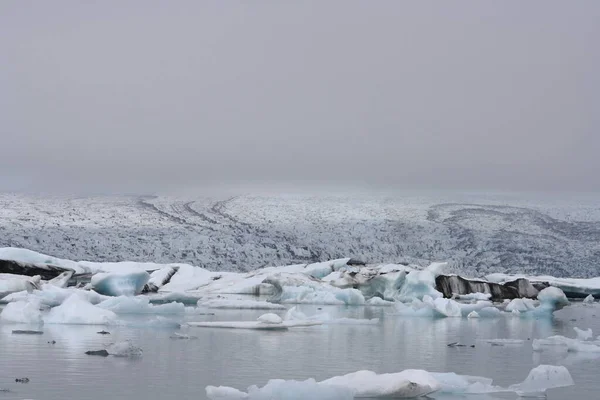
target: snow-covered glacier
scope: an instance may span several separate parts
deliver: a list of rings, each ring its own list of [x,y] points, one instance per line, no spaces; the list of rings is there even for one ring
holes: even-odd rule
[[[193,264],[215,271],[249,271],[260,267],[310,263],[345,257],[350,257],[372,263],[425,262],[421,260],[445,260],[457,272],[473,276],[498,273],[585,278],[598,275],[596,266],[600,264],[600,207],[597,197],[571,196],[562,198],[547,195],[422,193],[360,194],[339,195],[243,195],[231,198],[219,197],[53,197],[7,194],[0,195],[0,247],[26,248],[68,260],[126,261]],[[79,268],[95,269],[93,264],[79,263]],[[38,259],[30,262],[43,263],[50,260]]]

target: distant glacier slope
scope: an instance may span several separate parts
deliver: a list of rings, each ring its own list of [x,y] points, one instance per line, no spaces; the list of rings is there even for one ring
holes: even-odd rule
[[[0,199],[0,246],[21,247],[67,259],[103,261],[152,261],[161,263],[182,262],[217,270],[245,271],[268,265],[304,263],[350,256],[368,262],[418,262],[422,260],[446,260],[457,271],[474,276],[497,272],[587,277],[600,275],[600,202],[593,196],[554,198],[550,196],[521,196],[505,194],[452,194],[336,195],[322,196],[286,195],[246,195],[228,198],[190,197],[39,197],[27,195],[1,194]]]

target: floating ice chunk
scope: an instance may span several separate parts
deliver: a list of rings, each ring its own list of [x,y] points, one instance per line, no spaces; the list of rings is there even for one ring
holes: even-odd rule
[[[108,354],[112,355],[116,357],[139,358],[143,355],[143,350],[139,347],[135,346],[129,341],[122,341],[124,342],[119,342],[109,345],[106,350]]]
[[[266,313],[268,314],[264,314],[257,318],[257,321],[267,324],[282,324],[283,321],[281,317],[276,314],[272,313]]]
[[[581,329],[577,327],[574,327],[575,333],[576,331],[577,340],[583,341],[592,339],[593,337],[593,332],[591,328],[589,328],[586,330]]]
[[[185,308],[184,304],[175,302],[158,305],[152,305],[147,297],[143,296],[136,297],[122,296],[117,297],[111,297],[98,304],[97,306],[103,309],[112,311],[116,314],[166,314],[170,315],[175,314],[181,314],[185,313]]]
[[[210,322],[188,322],[187,324],[192,327],[219,328],[240,329],[263,330],[287,330],[288,328],[287,324],[268,324],[258,321],[214,321]]]
[[[370,306],[393,306],[395,302],[391,301],[387,301],[378,297],[374,297],[368,300],[367,300],[366,304]]]
[[[491,293],[469,293],[471,294],[456,295],[452,297],[461,300],[488,300],[492,297]]]
[[[43,324],[42,315],[40,308],[40,304],[38,300],[33,299],[30,301],[18,301],[7,304],[0,314],[0,321],[5,322],[32,324]]]
[[[117,317],[115,313],[93,305],[78,294],[73,294],[68,298],[59,306],[52,308],[48,314],[44,318],[44,323],[55,324],[78,324],[103,325],[115,323]]]
[[[554,287],[548,287],[539,292],[538,299],[542,305],[553,305],[556,311],[564,306],[569,304],[567,297],[561,289]]]
[[[174,302],[182,303],[185,305],[190,305],[196,306],[198,302],[204,295],[203,293],[193,292],[161,292],[156,294],[150,294],[146,295],[149,299],[152,304],[162,304]]]
[[[215,299],[206,301],[200,300],[197,302],[198,307],[204,307],[216,309],[247,309],[258,310],[262,309],[269,310],[284,310],[287,308],[281,304],[277,304],[264,301],[244,300]]]
[[[481,309],[478,312],[481,318],[495,318],[499,317],[503,314],[502,313],[498,308],[494,307],[485,307]]]
[[[132,296],[141,293],[144,287],[148,281],[150,276],[146,271],[123,271],[125,272],[102,273],[98,273],[92,276],[91,283],[93,290],[101,294],[109,296]]]
[[[279,298],[278,302],[288,304],[311,304],[334,305],[360,305],[366,302],[361,292],[355,289],[340,289],[331,287],[331,290],[317,289],[309,287],[289,287],[285,286]]]
[[[519,312],[523,312],[527,311],[532,310],[536,307],[535,301],[530,299],[521,298],[517,298],[511,300],[506,307],[506,312],[511,312],[515,310]]]
[[[509,390],[514,391],[520,395],[542,394],[549,389],[570,386],[575,384],[568,370],[563,366],[541,365],[532,369],[526,379],[521,383],[509,386]]]
[[[518,339],[485,339],[484,341],[487,343],[494,345],[522,345],[524,344],[524,340]]]
[[[470,312],[467,316],[467,318],[471,319],[472,318],[480,318],[480,315],[475,311]]]
[[[286,322],[293,321],[305,321],[309,322],[312,321],[319,322],[325,325],[377,325],[379,322],[379,318],[369,319],[341,318],[331,318],[329,314],[325,313],[314,315],[309,317],[300,311],[298,311],[296,307],[292,307],[286,314],[285,318],[284,318]]]
[[[590,304],[594,303],[595,299],[593,295],[588,295],[583,301],[584,304]]]

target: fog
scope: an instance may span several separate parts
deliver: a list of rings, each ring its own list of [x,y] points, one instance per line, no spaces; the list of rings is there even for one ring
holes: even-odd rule
[[[422,1],[104,1],[41,1],[4,0],[0,6],[0,190],[70,190],[120,192],[164,191],[221,184],[268,184],[405,188],[584,191],[600,191],[600,131],[600,45],[600,3],[596,1],[472,1],[450,2]]]

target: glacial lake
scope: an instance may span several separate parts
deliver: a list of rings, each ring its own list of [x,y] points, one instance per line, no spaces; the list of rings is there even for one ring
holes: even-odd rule
[[[61,325],[44,325],[42,335],[15,335],[12,330],[33,328],[15,324],[0,323],[0,388],[10,390],[0,393],[0,399],[62,400],[67,399],[97,400],[116,399],[206,399],[206,385],[230,386],[243,390],[254,384],[262,386],[270,379],[323,379],[365,369],[380,373],[416,369],[491,377],[496,385],[505,386],[523,381],[531,369],[540,364],[565,365],[575,381],[575,386],[549,390],[547,398],[557,400],[597,399],[600,388],[600,353],[568,353],[557,351],[532,352],[531,339],[559,335],[575,337],[573,327],[592,328],[595,336],[600,334],[600,304],[588,305],[573,303],[569,307],[556,312],[553,319],[530,319],[507,316],[491,319],[444,318],[440,319],[402,317],[390,315],[394,307],[332,306],[297,306],[306,315],[324,312],[336,317],[381,318],[379,325],[329,325],[270,332],[208,328],[174,328],[166,318],[156,323],[156,316],[129,316],[127,326],[113,327]],[[104,348],[110,343],[127,339],[143,349],[143,357],[136,359],[89,356],[84,351]],[[209,316],[190,313],[178,321],[253,320],[267,311],[211,310],[215,315]],[[434,397],[446,399],[517,399],[516,394],[505,394]],[[496,346],[484,341],[498,338],[523,339],[525,344]],[[191,334],[197,339],[171,339],[174,332]],[[29,384],[16,383],[15,378],[29,377]],[[447,347],[450,342],[459,342],[467,347]],[[112,335],[98,335],[103,328]]]

